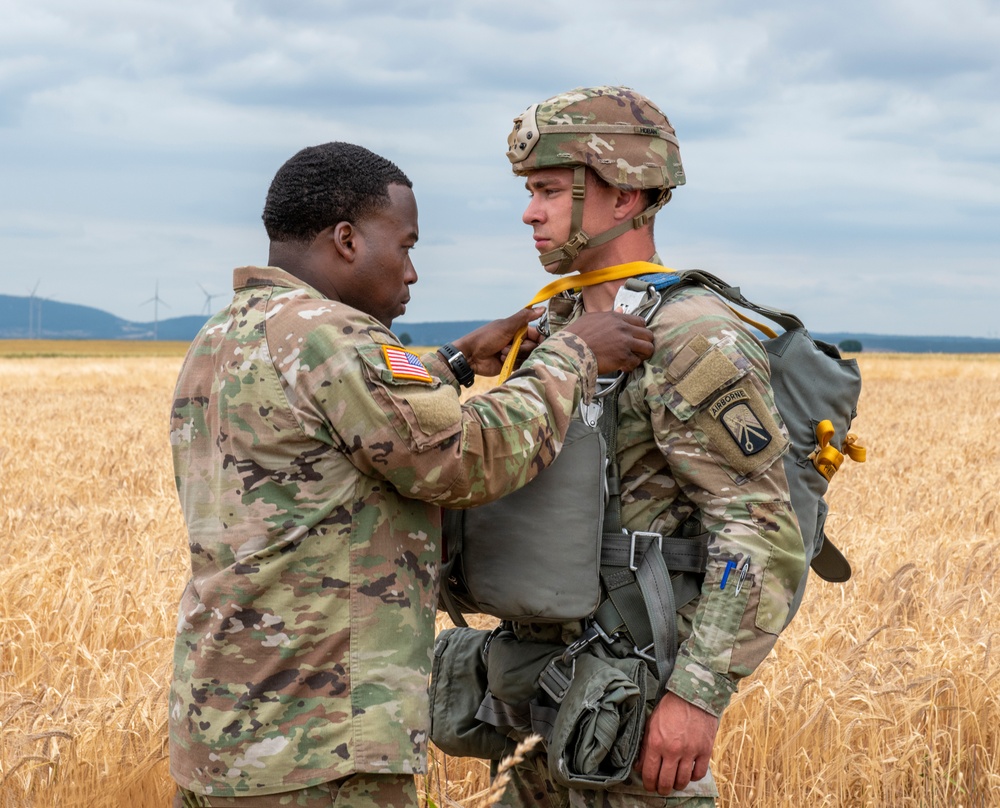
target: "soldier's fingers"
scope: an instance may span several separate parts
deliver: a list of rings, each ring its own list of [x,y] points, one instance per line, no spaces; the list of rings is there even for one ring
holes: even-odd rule
[[[667,796],[674,790],[678,777],[676,764],[671,760],[664,759],[661,766],[655,788],[656,792],[661,795]]]
[[[635,353],[639,354],[642,358],[647,359],[652,356],[654,349],[654,345],[651,332],[646,332],[638,335],[636,344],[633,349]]]
[[[645,321],[642,317],[632,314],[625,314],[616,310],[616,314],[625,322],[637,326],[641,326],[645,331],[646,325]]]
[[[678,762],[673,783],[673,787],[678,790],[686,788],[691,781],[694,762],[691,758],[681,758]]]
[[[657,753],[652,753],[647,750],[642,756],[642,780],[644,789],[649,792],[657,792],[659,785],[661,770],[662,759]]]
[[[544,307],[537,307],[521,309],[506,319],[513,321],[519,327],[527,324],[539,318],[545,311]]]
[[[707,775],[709,766],[710,758],[703,755],[696,759],[691,778],[692,781],[699,781]]]

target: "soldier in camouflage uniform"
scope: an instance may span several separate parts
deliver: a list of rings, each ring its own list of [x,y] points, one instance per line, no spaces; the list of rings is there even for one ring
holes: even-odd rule
[[[670,298],[649,322],[655,338],[655,354],[630,376],[619,399],[617,456],[621,472],[621,522],[626,529],[672,535],[691,516],[698,513],[709,536],[709,560],[700,595],[677,613],[679,652],[664,695],[651,709],[633,776],[625,784],[600,791],[562,788],[551,776],[542,751],[516,767],[500,806],[553,806],[714,805],[717,792],[709,767],[720,716],[743,678],[752,673],[769,652],[782,628],[806,561],[781,459],[789,441],[770,389],[768,360],[761,344],[714,293],[692,286]],[[531,197],[522,220],[532,228],[542,264],[549,273],[587,272],[635,261],[661,263],[654,246],[651,217],[670,199],[671,189],[685,182],[675,132],[662,112],[645,97],[625,87],[598,87],[573,90],[533,106],[517,118],[508,142],[513,171],[524,178]],[[550,301],[548,323],[553,339],[584,313],[611,309],[623,279],[564,294]],[[581,634],[581,624],[516,624],[519,638],[568,643]],[[738,421],[753,428],[740,431]]]
[[[474,331],[440,352],[419,357],[404,350],[388,327],[403,310],[416,276],[408,253],[417,239],[417,211],[410,182],[394,164],[358,146],[334,143],[302,150],[280,169],[270,187],[263,217],[271,242],[268,266],[236,269],[233,301],[206,324],[189,349],[177,382],[170,431],[178,493],[189,534],[192,576],[181,598],[169,706],[171,773],[180,786],[175,804],[207,806],[412,806],[417,802],[412,775],[425,770],[428,717],[427,691],[437,598],[441,505],[460,506],[493,499],[526,483],[556,455],[575,407],[592,395],[597,371],[618,366],[633,368],[652,352],[651,335],[639,318],[609,315],[589,317],[534,350],[515,379],[460,405],[459,381],[471,385],[474,372],[497,375],[501,350],[532,314],[525,312]]]

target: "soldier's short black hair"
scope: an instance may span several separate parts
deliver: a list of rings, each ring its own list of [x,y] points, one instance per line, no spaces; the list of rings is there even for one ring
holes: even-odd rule
[[[303,149],[292,157],[278,170],[269,188],[262,217],[269,239],[277,242],[310,240],[324,229],[343,221],[356,222],[390,205],[389,184],[400,184],[412,189],[412,182],[395,164],[363,147],[345,142],[332,142]]]

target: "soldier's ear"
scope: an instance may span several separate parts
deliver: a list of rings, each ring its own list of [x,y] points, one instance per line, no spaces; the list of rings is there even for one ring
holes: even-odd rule
[[[633,217],[642,211],[643,192],[637,189],[629,190],[625,190],[617,189],[617,195],[615,201],[614,211],[615,219],[622,220],[628,219]]]
[[[353,262],[357,255],[359,245],[360,233],[350,222],[343,221],[328,229],[331,243],[333,247],[343,259],[349,262]]]

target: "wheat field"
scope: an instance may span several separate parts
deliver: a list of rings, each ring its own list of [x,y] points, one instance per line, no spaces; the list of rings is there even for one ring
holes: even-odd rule
[[[725,808],[795,806],[983,806],[1000,804],[1000,655],[1000,443],[1000,356],[860,355],[865,387],[855,427],[869,451],[865,465],[846,464],[832,483],[830,531],[854,565],[855,575],[846,585],[827,584],[813,577],[802,610],[758,672],[744,683],[720,726],[714,765]],[[186,540],[173,486],[165,424],[180,355],[107,356],[96,348],[73,357],[0,342],[0,474],[0,539],[8,549],[0,569],[0,808],[47,806],[167,806],[172,793],[166,758],[165,702],[177,601],[187,576]],[[480,761],[448,759],[435,753],[420,785],[427,804],[471,806],[486,803],[487,769]]]

